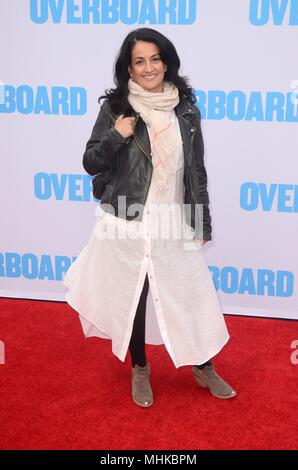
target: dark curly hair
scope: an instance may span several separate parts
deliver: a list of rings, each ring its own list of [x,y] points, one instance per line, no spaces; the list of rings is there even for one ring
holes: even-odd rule
[[[118,114],[131,108],[130,107],[127,97],[129,93],[128,86],[129,75],[128,66],[131,65],[131,53],[133,48],[137,41],[143,41],[155,43],[158,48],[162,62],[167,65],[164,79],[173,83],[178,88],[180,100],[184,96],[189,102],[193,104],[197,101],[193,91],[192,87],[188,85],[188,78],[179,76],[180,60],[176,50],[172,42],[161,33],[151,28],[140,28],[130,32],[124,40],[115,60],[114,67],[114,82],[117,87],[105,90],[105,94],[99,97],[98,102],[104,98],[108,98],[112,113]]]

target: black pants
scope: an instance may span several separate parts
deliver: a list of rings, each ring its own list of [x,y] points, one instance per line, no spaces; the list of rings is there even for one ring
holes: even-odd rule
[[[141,294],[134,321],[132,333],[129,346],[129,349],[131,357],[132,367],[136,365],[143,367],[146,365],[145,342],[145,331],[146,309],[146,304],[149,288],[149,284],[148,275],[146,275],[143,288]],[[209,365],[209,361],[197,367],[202,368],[206,366],[204,365]]]
[[[144,285],[141,294],[134,321],[131,339],[130,340],[129,349],[131,356],[132,366],[134,367],[136,364],[142,367],[146,366],[145,343],[145,329],[146,309],[146,305],[147,297],[149,289],[149,284],[148,275],[146,274]]]

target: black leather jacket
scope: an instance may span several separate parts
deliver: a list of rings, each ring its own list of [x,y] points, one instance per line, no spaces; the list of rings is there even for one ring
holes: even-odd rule
[[[153,170],[149,135],[145,124],[140,115],[131,108],[124,116],[134,116],[136,120],[134,135],[127,139],[122,136],[114,127],[116,117],[112,113],[107,98],[101,107],[90,138],[87,143],[85,152],[83,156],[83,166],[88,174],[93,175],[104,172],[111,172],[111,181],[107,184],[101,199],[101,205],[103,209],[127,220],[142,220],[142,209],[147,197]],[[185,189],[184,202],[190,210],[186,211],[185,216],[186,223],[195,229],[195,238],[203,238],[211,241],[211,218],[209,210],[209,198],[207,188],[207,176],[204,161],[204,146],[201,128],[201,116],[198,107],[190,103],[183,97],[174,109],[179,121],[184,154],[184,183]],[[124,196],[126,204],[123,211],[120,206],[118,196]],[[137,211],[126,210],[133,204],[139,205]],[[197,215],[203,206],[203,218]],[[203,226],[199,223],[203,219]],[[109,210],[109,206],[113,211]]]

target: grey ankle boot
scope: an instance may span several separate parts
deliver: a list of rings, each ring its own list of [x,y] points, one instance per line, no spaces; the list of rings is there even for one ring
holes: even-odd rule
[[[204,388],[208,388],[213,395],[218,398],[224,399],[228,399],[236,396],[235,390],[219,376],[216,372],[212,363],[208,365],[201,369],[195,366],[192,367],[192,371],[197,384]]]
[[[136,365],[132,369],[132,398],[134,402],[140,406],[145,407],[150,407],[153,403],[153,395],[150,383],[150,377],[151,369],[150,364],[145,364],[147,366],[143,367]]]

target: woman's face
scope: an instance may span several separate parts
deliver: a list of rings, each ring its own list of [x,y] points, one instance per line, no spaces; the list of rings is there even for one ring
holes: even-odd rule
[[[164,76],[167,66],[162,61],[159,54],[159,50],[156,44],[143,41],[138,41],[132,49],[131,58],[131,64],[128,68],[129,73],[133,80],[144,89],[150,92],[162,92]]]

